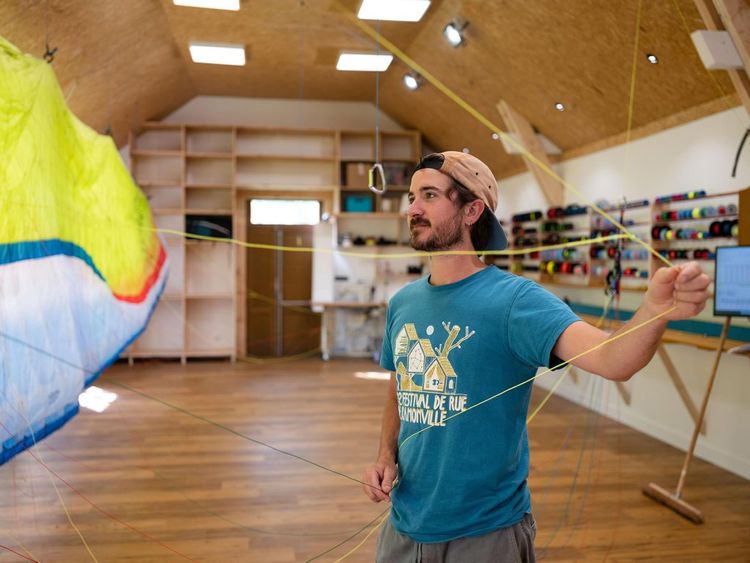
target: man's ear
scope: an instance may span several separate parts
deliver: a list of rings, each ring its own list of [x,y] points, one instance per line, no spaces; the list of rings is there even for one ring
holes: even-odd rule
[[[472,225],[479,219],[483,212],[486,206],[482,200],[477,199],[472,201],[465,205],[464,211],[468,225]]]

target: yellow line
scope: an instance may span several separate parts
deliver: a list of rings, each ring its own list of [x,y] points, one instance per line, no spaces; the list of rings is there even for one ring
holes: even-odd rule
[[[528,425],[544,406],[560,385],[573,366],[569,363],[558,379],[542,400],[527,418],[526,423]],[[600,327],[607,315],[612,299],[610,298],[606,300],[605,307],[601,316],[596,324],[597,327]]]
[[[697,59],[693,57],[704,71],[705,70],[722,97],[726,99],[727,95],[714,73],[706,68],[696,55]],[[678,0],[672,0],[673,4],[676,9],[682,23],[684,29],[688,36],[692,34],[686,19],[677,1]],[[727,99],[727,109],[733,107]]]
[[[390,511],[385,514],[385,515],[370,531],[363,539],[360,543],[348,552],[338,559],[336,559],[334,563],[339,563],[351,555],[360,548],[379,527],[383,524],[390,514]]]
[[[319,347],[312,350],[294,355],[284,356],[280,357],[262,358],[251,356],[238,357],[237,360],[248,363],[261,365],[283,363],[318,355],[322,351]]]
[[[36,447],[37,454],[31,454],[31,449],[29,452],[33,457],[38,456],[38,461],[46,473],[54,489],[66,516],[71,526],[75,531],[79,537],[92,560],[96,563],[99,563],[81,532],[74,522],[70,513],[50,471],[46,466],[40,450]],[[33,446],[37,446],[37,443],[32,425],[23,412],[16,410],[16,413],[23,418],[29,429],[32,440]]]
[[[550,388],[545,396],[530,415],[527,416],[526,422],[527,426],[529,424],[548,401],[560,385],[567,375],[572,367],[570,364],[564,370],[554,385]]]
[[[642,4],[642,0],[639,0],[637,8],[635,37],[632,61],[631,80],[629,96],[629,101],[626,136],[626,147],[629,142],[632,128],[632,122],[634,110],[634,101],[637,67],[637,60],[639,43],[640,27]]]
[[[623,239],[633,239],[634,235],[629,234],[619,234],[593,238],[551,245],[535,247],[528,247],[502,251],[485,251],[484,254],[502,254],[513,255],[544,251],[593,244],[600,244],[605,242]],[[471,254],[477,254],[475,252]]]
[[[14,535],[10,535],[11,539],[16,542],[16,543],[32,560],[36,561],[40,561],[42,560],[34,556]]]
[[[531,162],[543,171],[588,203],[591,208],[606,218],[623,232],[629,235],[646,249],[655,257],[671,267],[671,262],[646,243],[637,238],[615,219],[605,211],[592,202],[571,184],[562,178],[547,165],[532,154],[521,144],[451,90],[439,80],[388,40],[379,35],[368,25],[357,18],[355,14],[342,6],[337,0],[333,0],[333,5],[338,7],[347,18],[374,40],[392,53],[408,66],[417,72],[430,83],[491,131],[502,136],[504,140],[513,146]]]
[[[488,255],[499,256],[506,255],[510,256],[591,244],[599,244],[610,241],[622,239],[628,239],[642,242],[636,236],[628,232],[619,234],[590,238],[564,243],[542,246],[500,250],[469,250],[465,251],[455,250],[427,252],[420,251],[401,253],[376,254],[342,250],[336,248],[318,247],[293,247],[246,242],[233,238],[214,237],[183,232],[178,230],[155,228],[154,231],[158,233],[181,236],[185,238],[230,244],[253,249],[282,251],[287,252],[310,253],[318,252],[346,256],[383,260],[418,257],[429,257],[451,255]]]
[[[575,360],[588,354],[635,331],[660,318],[674,311],[678,308],[674,305],[673,307],[624,331],[616,336],[607,339],[597,345],[574,356],[559,365],[562,366],[570,364]],[[544,375],[553,371],[549,368],[529,378],[475,404],[463,411],[454,414],[446,418],[445,422],[466,413],[507,393],[515,389],[527,384]],[[400,449],[410,440],[421,433],[436,427],[432,426],[427,426],[419,430],[408,436],[398,445]]]

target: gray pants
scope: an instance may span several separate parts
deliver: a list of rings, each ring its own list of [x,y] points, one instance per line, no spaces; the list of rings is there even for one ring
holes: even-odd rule
[[[533,517],[530,513],[525,515],[522,521],[511,527],[499,529],[481,536],[460,538],[452,541],[439,543],[419,543],[395,530],[388,519],[378,538],[376,557],[377,563],[535,563],[534,544],[536,525]]]

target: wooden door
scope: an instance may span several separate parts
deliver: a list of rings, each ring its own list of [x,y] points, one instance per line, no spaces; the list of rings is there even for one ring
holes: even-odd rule
[[[247,352],[249,356],[262,357],[278,357],[295,355],[317,349],[320,344],[320,316],[310,310],[312,279],[312,254],[308,252],[290,252],[250,248],[246,250],[247,294],[246,318]],[[304,225],[249,225],[247,235],[248,242],[287,247],[311,247],[313,240],[313,227]]]

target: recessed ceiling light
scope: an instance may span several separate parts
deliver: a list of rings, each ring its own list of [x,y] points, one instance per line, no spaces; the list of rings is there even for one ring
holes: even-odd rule
[[[561,112],[565,111],[566,108],[565,107],[563,103],[559,102],[557,102],[554,107],[555,107],[555,109]]]
[[[415,72],[411,72],[404,75],[403,80],[405,85],[408,89],[413,91],[418,89],[421,85],[423,83],[423,79]]]
[[[381,72],[386,70],[389,66],[394,56],[387,54],[363,53],[347,52],[342,52],[339,57],[336,68],[341,71],[368,71]]]
[[[653,54],[647,54],[646,57],[648,61],[652,64],[656,64],[659,62],[657,56]]]
[[[189,47],[192,60],[197,63],[214,64],[237,66],[245,66],[245,52],[244,45],[236,44],[208,43],[190,42]]]
[[[493,132],[491,136],[493,140],[498,140],[500,137],[498,133],[494,132]]]
[[[468,147],[464,147],[462,150],[463,153],[468,154],[470,153],[470,149]]]
[[[420,20],[430,5],[430,0],[363,0],[358,13],[358,19],[390,21],[401,21],[416,22]]]
[[[173,0],[174,5],[178,6],[200,8],[223,10],[238,11],[240,8],[240,0]]]
[[[456,19],[444,26],[443,33],[448,41],[453,47],[457,47],[464,42],[463,31],[469,23],[467,22],[463,23]]]

